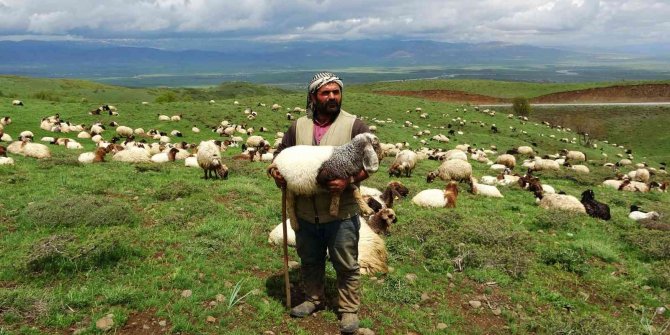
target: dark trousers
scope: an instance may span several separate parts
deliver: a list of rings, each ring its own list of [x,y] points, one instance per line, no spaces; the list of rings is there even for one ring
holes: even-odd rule
[[[357,313],[360,305],[360,270],[358,262],[358,247],[360,223],[358,215],[350,218],[326,223],[315,224],[299,219],[299,228],[296,234],[296,242],[297,252],[301,260],[301,276],[307,300],[318,303],[324,303],[325,295],[325,272],[326,250],[327,250],[337,275],[338,305],[338,313]]]

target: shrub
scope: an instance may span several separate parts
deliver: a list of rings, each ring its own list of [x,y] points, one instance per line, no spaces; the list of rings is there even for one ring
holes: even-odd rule
[[[197,190],[197,187],[180,181],[177,181],[161,187],[156,191],[155,196],[157,200],[165,201],[166,200],[174,200],[178,198],[183,198],[189,196]]]
[[[131,206],[121,200],[106,198],[101,198],[89,195],[77,197],[60,197],[49,199],[45,201],[33,203],[27,206],[22,213],[23,218],[34,225],[41,226],[64,226],[68,227],[79,226],[101,226],[130,225],[138,223],[138,218]]]
[[[512,99],[512,109],[515,114],[523,116],[527,116],[530,115],[531,109],[530,103],[529,102],[527,98],[523,97],[516,97]]]
[[[166,103],[175,102],[177,101],[177,97],[176,93],[171,91],[168,91],[163,93],[156,97],[155,102],[160,103]]]
[[[548,210],[542,211],[535,216],[534,220],[529,224],[536,229],[573,229],[578,219],[579,214],[557,210],[555,209]]]
[[[392,276],[386,277],[382,287],[376,293],[376,294],[380,300],[390,302],[402,304],[417,304],[420,300],[420,294],[404,279]]]
[[[42,100],[51,101],[57,102],[60,101],[60,98],[56,93],[47,91],[41,91],[34,94],[33,95],[34,98]]]

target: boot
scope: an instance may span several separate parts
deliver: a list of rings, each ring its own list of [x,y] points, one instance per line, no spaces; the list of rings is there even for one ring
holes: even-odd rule
[[[341,333],[352,334],[359,330],[359,321],[357,313],[342,313],[341,319],[339,323]]]
[[[306,301],[301,304],[292,308],[290,312],[290,316],[300,318],[308,316],[318,310],[323,309],[323,304],[317,302],[315,303],[310,301]]]

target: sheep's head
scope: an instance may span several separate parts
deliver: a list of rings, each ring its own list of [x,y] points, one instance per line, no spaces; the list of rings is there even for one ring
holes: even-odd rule
[[[363,167],[369,174],[377,171],[379,167],[379,157],[381,154],[381,147],[379,139],[374,134],[368,133],[357,134],[351,141],[355,148],[363,148]]]
[[[594,200],[595,196],[594,191],[590,189],[586,189],[582,194],[582,202],[590,200]]]
[[[385,235],[389,235],[390,231],[389,229],[392,223],[397,223],[397,217],[393,209],[389,208],[382,208],[378,213],[374,214],[377,219],[376,221],[378,225],[375,227],[371,227],[375,233]]]
[[[389,169],[389,177],[400,177],[401,173],[400,165],[396,163],[393,163]]]
[[[427,183],[431,183],[436,179],[438,175],[437,173],[433,171],[434,172],[429,172],[426,179]]]
[[[395,196],[406,197],[409,193],[409,192],[408,188],[398,181],[391,181],[393,182],[389,182],[388,186],[392,191],[394,195]]]
[[[228,167],[224,164],[222,164],[218,166],[216,170],[215,170],[219,178],[226,180],[227,180],[229,171]]]

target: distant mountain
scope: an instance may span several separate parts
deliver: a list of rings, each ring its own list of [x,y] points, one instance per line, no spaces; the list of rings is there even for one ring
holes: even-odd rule
[[[422,41],[361,40],[356,41],[264,43],[257,42],[235,43],[228,48],[224,45],[219,46],[220,51],[185,50],[175,51],[141,47],[132,47],[86,42],[46,42],[40,41],[0,42],[0,73],[53,76],[103,76],[162,73],[266,70],[357,67],[453,66],[457,67],[479,65],[513,65],[552,64],[582,57],[582,53],[523,45],[513,45],[498,43],[475,44]]]

